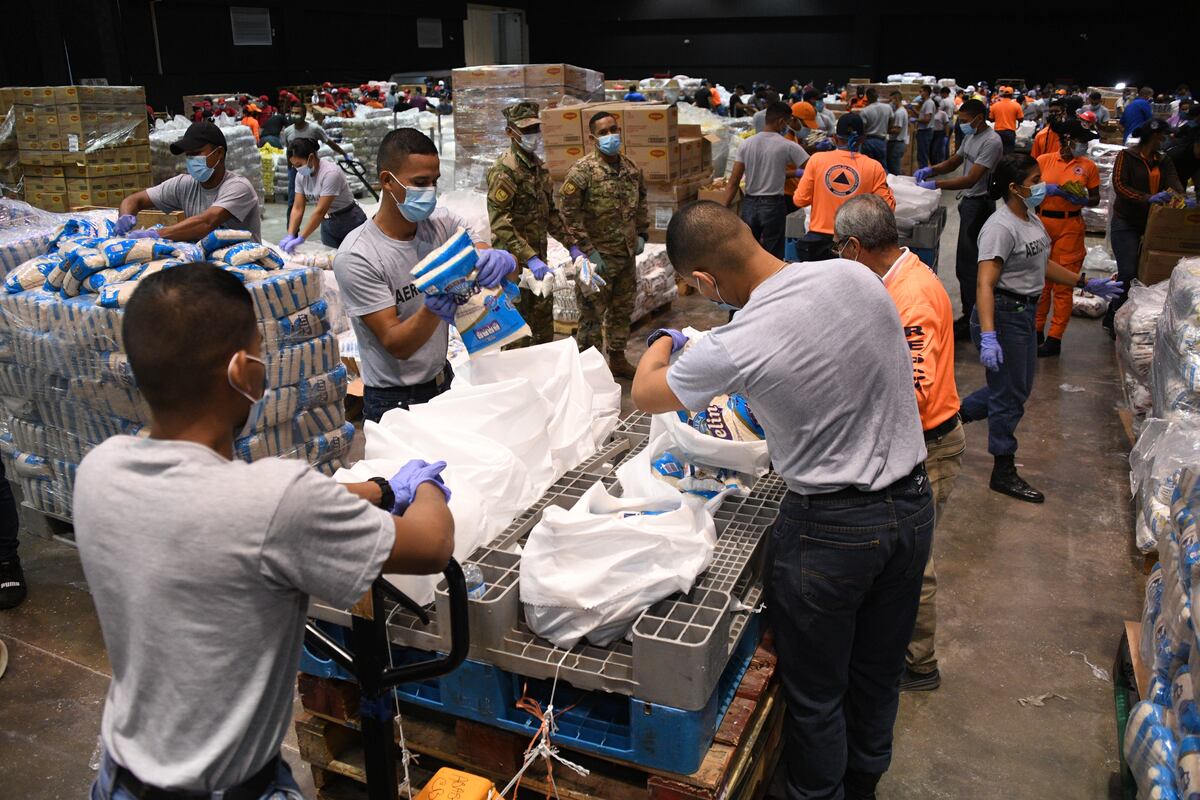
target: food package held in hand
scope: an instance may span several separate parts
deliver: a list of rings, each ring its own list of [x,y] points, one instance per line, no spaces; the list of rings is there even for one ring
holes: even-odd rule
[[[514,300],[519,298],[519,291],[514,284],[505,281],[501,286],[490,289],[479,289],[469,296],[458,306],[455,316],[455,325],[468,352],[472,356],[497,349],[531,335],[530,329],[514,305]]]
[[[575,259],[572,265],[575,279],[580,289],[584,295],[593,295],[608,284],[595,268],[594,264],[585,256],[581,255]]]
[[[412,272],[416,289],[429,294],[443,293],[465,298],[470,295],[474,287],[473,275],[478,259],[478,253],[466,229],[460,227],[445,243],[431,252],[415,266]]]

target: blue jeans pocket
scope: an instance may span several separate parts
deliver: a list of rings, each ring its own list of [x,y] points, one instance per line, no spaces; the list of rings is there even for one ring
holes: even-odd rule
[[[800,550],[800,591],[805,603],[817,610],[829,613],[843,612],[856,608],[871,586],[878,569],[880,542],[879,538],[842,538],[835,535],[810,531],[798,537]]]

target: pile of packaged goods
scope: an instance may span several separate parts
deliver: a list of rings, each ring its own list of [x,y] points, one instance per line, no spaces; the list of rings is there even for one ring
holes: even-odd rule
[[[521,101],[536,101],[543,110],[572,101],[603,101],[603,74],[567,64],[532,64],[467,67],[453,70],[455,153],[455,187],[486,191],[486,172],[510,144],[502,111],[505,107]],[[543,121],[543,134],[547,147],[547,166],[554,172],[549,153],[550,140]],[[581,139],[572,143],[582,148]],[[583,154],[581,149],[576,158]]]
[[[14,109],[15,90],[11,88],[0,88],[0,196],[12,199],[22,199],[24,191],[23,180],[23,172],[19,160],[19,153],[15,130],[15,119],[16,113]]]
[[[355,431],[345,420],[342,404],[347,378],[321,295],[321,272],[312,268],[287,269],[276,252],[250,240],[247,231],[218,230],[198,244],[110,237],[111,221],[74,217],[61,221],[43,255],[9,274],[0,298],[0,398],[10,418],[0,446],[10,476],[21,483],[26,503],[39,511],[70,518],[72,488],[78,463],[91,448],[113,434],[147,435],[151,420],[122,349],[122,308],[139,278],[193,261],[209,261],[239,276],[252,296],[263,340],[268,387],[235,443],[235,454],[248,461],[268,456],[300,457],[329,475],[342,466]]]
[[[1151,366],[1150,381],[1154,416],[1167,419],[1200,415],[1200,257],[1180,259],[1172,272],[1168,286],[1165,305],[1158,326]]]
[[[1158,549],[1160,561],[1152,570],[1147,581],[1140,642],[1130,642],[1130,646],[1139,648],[1143,662],[1152,666],[1144,699],[1130,710],[1123,743],[1124,755],[1139,788],[1138,797],[1176,798],[1193,797],[1200,793],[1200,714],[1197,709],[1193,670],[1200,672],[1200,652],[1191,615],[1192,599],[1200,585],[1200,549],[1197,545],[1196,515],[1200,507],[1200,475],[1193,469],[1184,469],[1171,495],[1169,516]]]
[[[1165,281],[1148,287],[1135,280],[1130,289],[1127,301],[1115,315],[1114,325],[1116,336],[1118,361],[1120,365],[1126,400],[1133,418],[1134,432],[1139,434],[1147,416],[1153,409],[1150,388],[1150,371],[1158,330],[1159,320],[1163,313],[1169,284]]]
[[[646,245],[643,253],[636,258],[637,286],[631,319],[636,322],[651,312],[672,303],[678,295],[675,272],[666,255],[666,246],[652,243]],[[578,323],[579,315],[575,284],[570,282],[555,287],[553,297],[553,316],[555,321],[566,324]],[[556,268],[565,269],[572,263],[567,249],[553,239],[548,239],[547,263]]]
[[[1082,214],[1086,229],[1090,232],[1102,233],[1107,230],[1110,218],[1110,210],[1115,196],[1112,184],[1112,171],[1118,153],[1123,149],[1122,145],[1104,144],[1093,140],[1088,147],[1088,157],[1094,161],[1098,168],[1100,183],[1100,204],[1095,207],[1083,207]]]
[[[262,174],[262,158],[252,131],[246,126],[225,115],[217,115],[213,120],[220,128],[227,142],[226,169],[247,178],[255,186],[261,204],[265,195]],[[158,120],[150,134],[153,183],[158,184],[176,175],[186,173],[186,155],[170,153],[170,145],[182,137],[191,122],[182,116],[177,116],[170,120]]]
[[[116,205],[123,196],[151,185],[148,123],[143,86],[59,86],[55,87],[18,87],[13,89],[14,125],[19,150],[18,159],[24,173],[24,200],[39,208],[61,212],[80,207]]]
[[[265,142],[259,149],[264,201],[273,202],[276,198],[276,160],[283,157],[285,151]],[[284,172],[286,182],[286,168]]]
[[[428,120],[433,118],[432,114],[411,109],[395,114],[387,109],[374,109],[359,105],[355,117],[327,117],[321,122],[322,126],[342,147],[355,154],[356,159],[362,163],[369,180],[377,181],[377,153],[384,137],[392,130],[399,128],[429,128]]]

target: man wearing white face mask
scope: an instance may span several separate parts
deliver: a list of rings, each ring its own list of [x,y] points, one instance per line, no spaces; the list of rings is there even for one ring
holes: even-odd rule
[[[115,233],[136,238],[154,236],[179,241],[197,241],[218,228],[248,230],[256,241],[261,241],[261,222],[258,196],[253,185],[247,178],[227,170],[225,165],[227,149],[225,138],[219,127],[209,121],[190,124],[183,137],[169,146],[173,155],[186,154],[187,174],[175,176],[157,185],[128,196],[121,202]],[[132,231],[138,211],[156,209],[164,212],[181,211],[188,216],[181,222],[150,231]]]
[[[388,132],[380,145],[377,162],[383,194],[377,214],[347,235],[334,258],[333,267],[358,342],[364,390],[364,419],[378,421],[387,410],[426,402],[450,388],[453,374],[446,358],[449,323],[453,323],[457,305],[446,295],[426,297],[413,284],[412,269],[428,254],[446,242],[459,227],[466,228],[480,253],[475,282],[485,288],[493,288],[516,272],[516,259],[507,251],[491,248],[460,217],[437,205],[437,183],[440,177],[440,160],[434,143],[417,129],[403,128]]]
[[[525,101],[504,108],[506,131],[512,142],[510,149],[499,157],[489,170],[487,177],[488,188],[487,205],[493,246],[512,252],[520,266],[526,266],[539,281],[551,270],[545,261],[547,251],[547,234],[551,235],[568,248],[575,243],[566,237],[566,230],[553,196],[553,187],[548,171],[537,155],[542,143],[538,103]],[[552,297],[538,297],[522,287],[519,310],[531,329],[532,338],[521,343],[543,344],[554,340]]]

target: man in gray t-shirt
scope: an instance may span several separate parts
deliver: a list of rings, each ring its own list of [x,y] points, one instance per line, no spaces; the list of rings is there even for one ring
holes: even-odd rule
[[[704,410],[716,395],[740,392],[765,432],[773,466],[788,487],[768,548],[763,577],[790,714],[786,755],[789,797],[869,796],[888,765],[900,677],[917,609],[923,570],[931,545],[934,513],[929,483],[922,464],[926,451],[913,388],[911,359],[896,307],[877,276],[843,259],[788,265],[763,250],[736,217],[716,203],[689,203],[673,216],[666,236],[670,263],[708,299],[741,307],[732,320],[693,343],[670,364],[671,355],[688,344],[680,331],[655,331],[633,381],[633,400],[641,410],[656,413]]]
[[[866,94],[869,104],[857,112],[862,118],[864,128],[863,139],[860,152],[878,161],[887,170],[886,150],[886,138],[893,119],[893,109],[891,105],[878,96],[875,88],[869,88]]]
[[[289,726],[306,613],[312,596],[348,609],[383,572],[425,574],[442,571],[453,549],[453,523],[438,466],[414,461],[391,478],[341,486],[310,468],[306,461],[266,458],[249,464],[234,459],[234,439],[266,387],[265,357],[250,295],[232,274],[208,264],[166,270],[141,281],[124,311],[123,337],[132,373],[153,414],[150,437],[116,436],[105,440],[82,459],[74,486],[74,524],[83,568],[98,615],[113,675],[100,724],[104,755],[91,797],[95,799],[225,791],[228,796],[266,798],[278,791],[299,791],[278,751]]]
[[[186,154],[188,173],[170,178],[162,183],[128,196],[121,201],[116,232],[120,235],[129,233],[135,224],[137,211],[155,209],[166,212],[181,211],[187,215],[183,221],[154,231],[161,237],[178,241],[198,241],[217,228],[248,230],[256,241],[261,241],[261,220],[258,194],[250,180],[226,169],[226,140],[219,128],[210,121],[191,124],[183,136],[169,147],[174,154]]]

